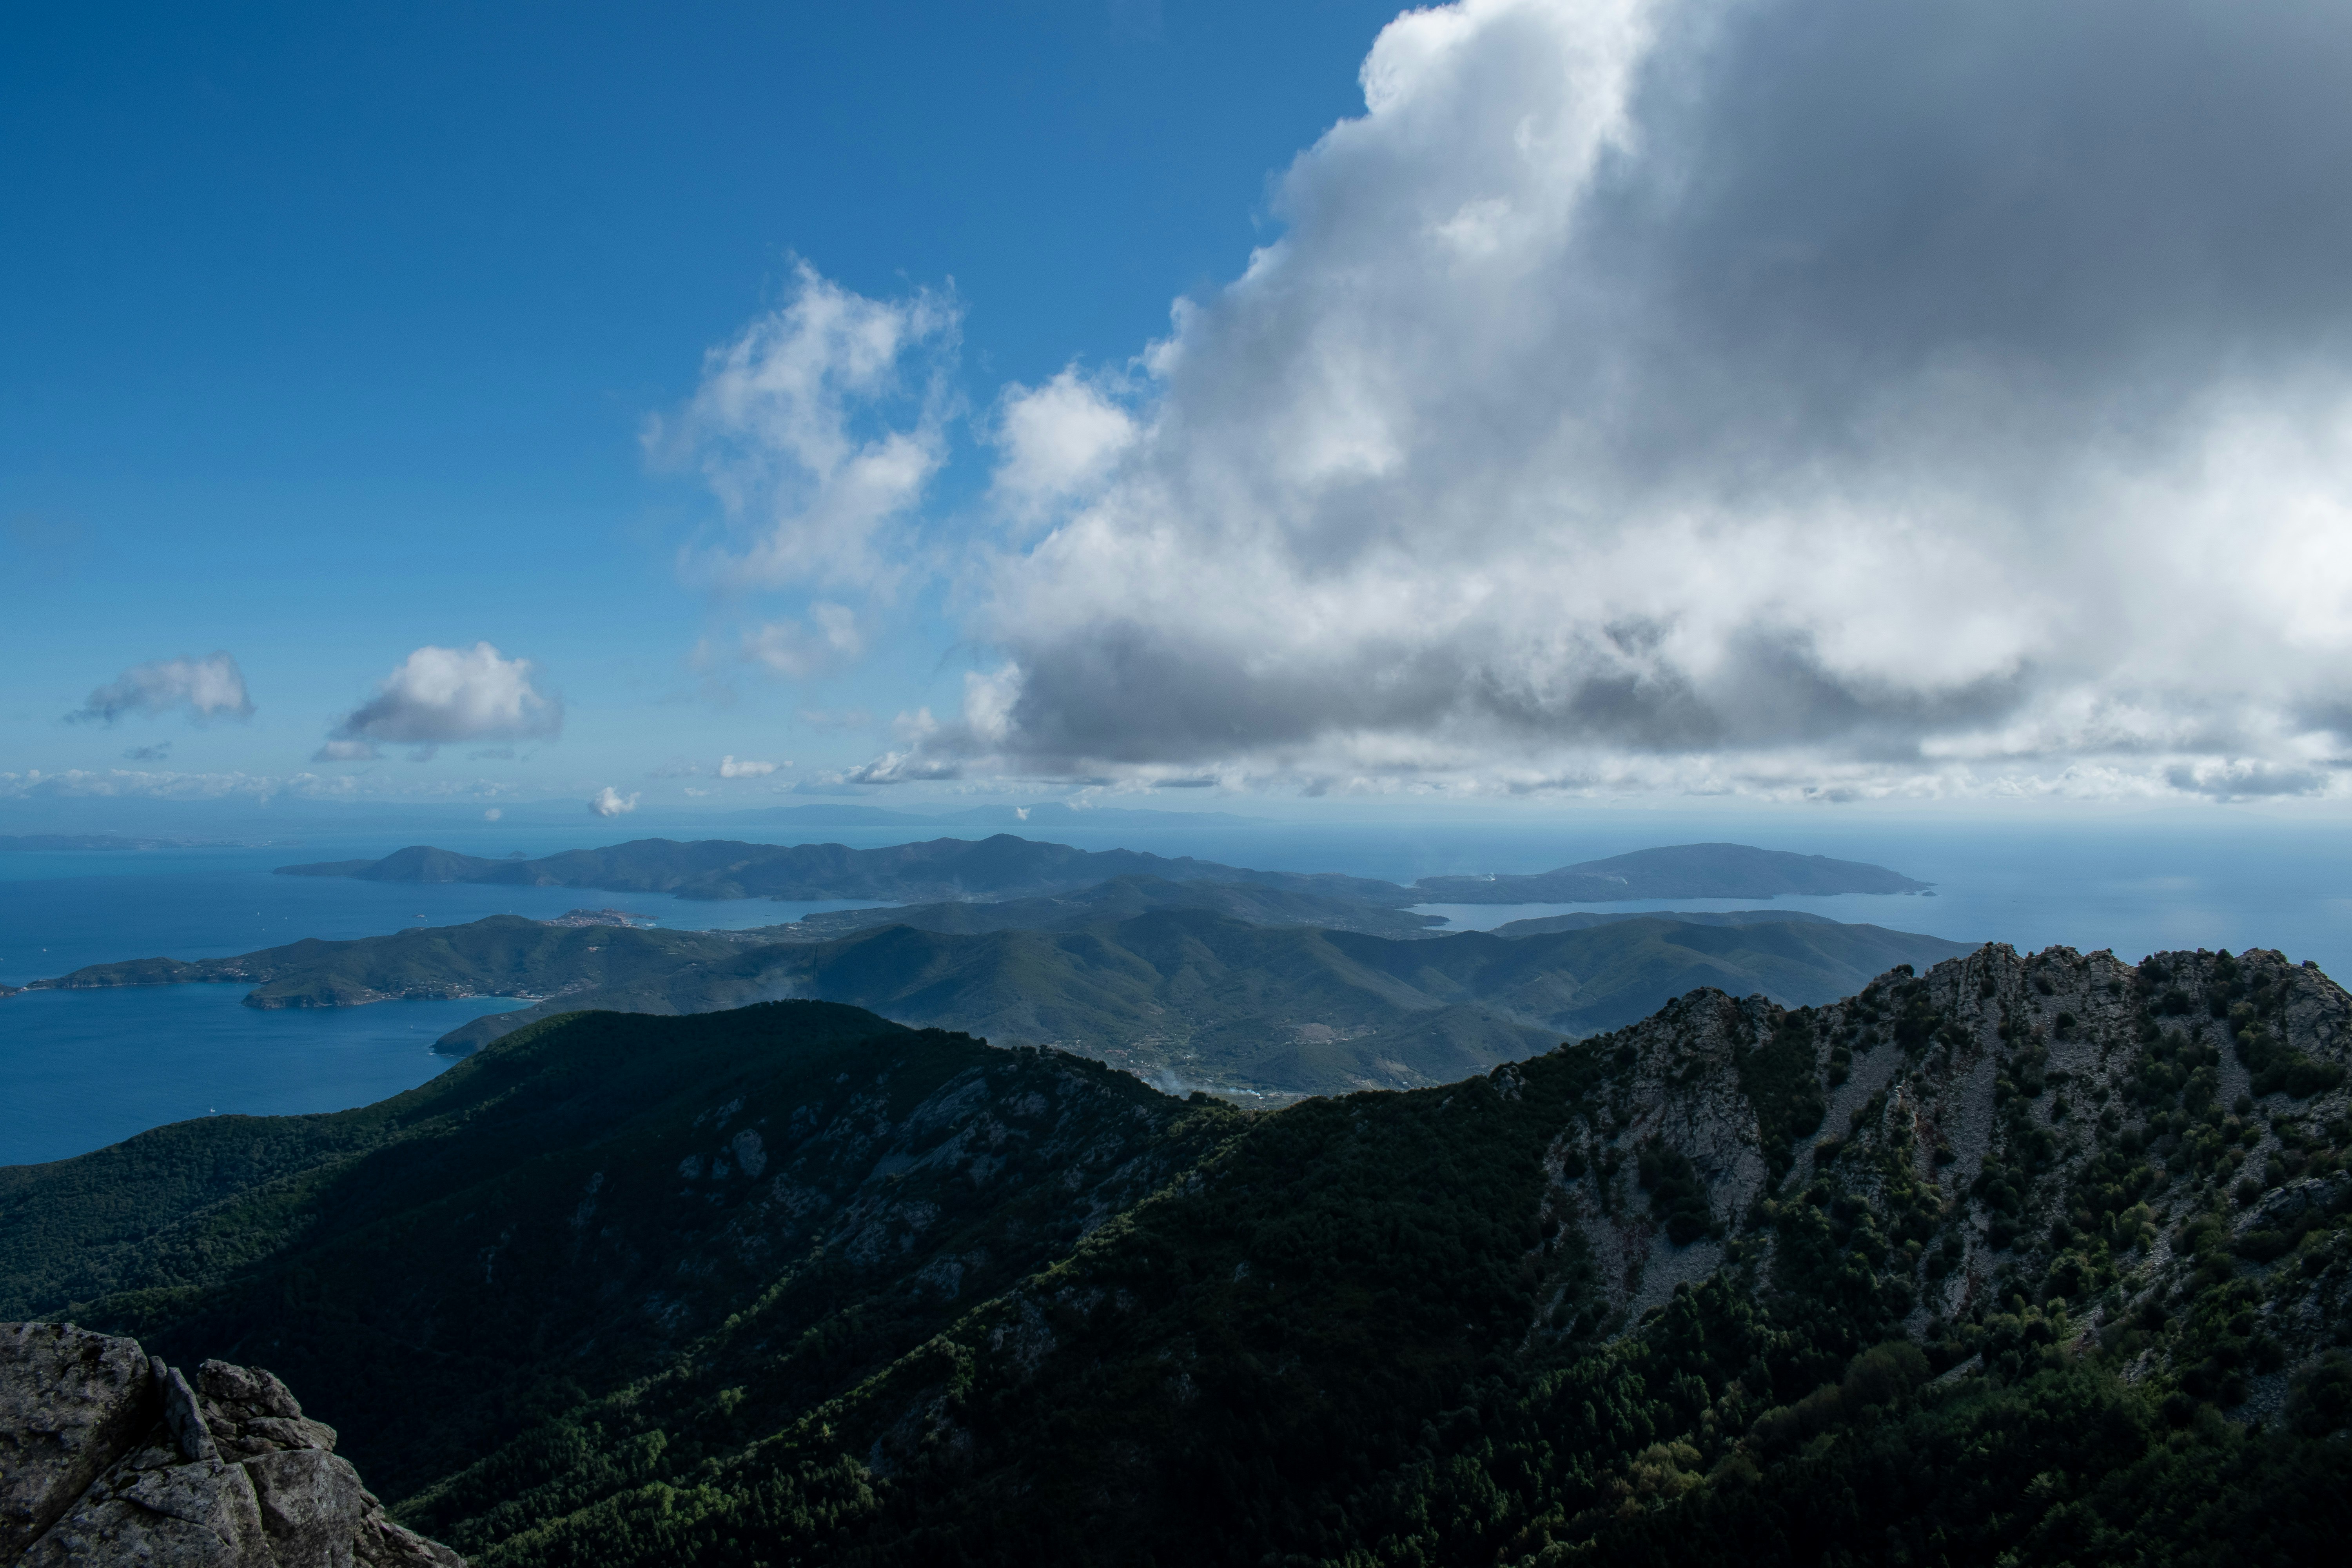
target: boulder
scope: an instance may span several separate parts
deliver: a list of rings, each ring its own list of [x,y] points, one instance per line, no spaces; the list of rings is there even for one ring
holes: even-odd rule
[[[267,1371],[206,1360],[194,1378],[143,1352],[134,1340],[95,1334],[68,1324],[0,1324],[0,1564],[49,1568],[465,1568],[459,1555],[391,1521],[349,1462],[334,1455],[335,1430],[305,1416],[291,1390]]]
[[[78,1498],[156,1420],[160,1402],[148,1359],[134,1341],[87,1332],[68,1324],[21,1323],[0,1326],[0,1563],[12,1563],[68,1510]]]

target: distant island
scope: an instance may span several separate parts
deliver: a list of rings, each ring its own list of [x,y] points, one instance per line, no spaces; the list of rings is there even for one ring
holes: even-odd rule
[[[1420,901],[1434,903],[1547,903],[1604,902],[1633,899],[1690,898],[1769,899],[1784,895],[1915,894],[1927,892],[1931,886],[1876,865],[1719,842],[1646,849],[1535,874],[1423,878],[1413,887]]]
[[[1651,848],[1539,873],[1425,878],[1411,886],[1336,874],[1264,871],[1126,849],[1087,850],[1003,834],[977,841],[945,838],[867,850],[832,844],[781,846],[727,840],[677,841],[656,838],[529,859],[490,859],[416,845],[375,860],[348,860],[278,868],[280,875],[354,878],[377,881],[572,887],[717,900],[752,898],[811,901],[866,899],[900,902],[990,900],[1060,894],[1124,876],[1250,885],[1391,910],[1420,904],[1611,902],[1672,898],[1769,900],[1788,895],[1924,893],[1930,886],[1880,866],[1729,844],[1702,844]]]
[[[499,995],[543,998],[531,1007],[474,1020],[436,1047],[460,1056],[546,1016],[588,1009],[667,1015],[707,1013],[782,997],[817,998],[866,1007],[910,1025],[965,1030],[1002,1045],[1048,1045],[1106,1061],[1150,1079],[1278,1098],[1440,1083],[1640,1018],[1673,997],[1708,984],[1798,1007],[1834,1000],[1899,963],[1924,966],[1969,951],[1965,943],[1777,910],[1707,915],[1587,913],[1507,926],[1501,933],[1337,931],[1313,921],[1319,901],[1278,890],[1130,877],[1066,898],[853,911],[792,925],[728,932],[636,930],[617,911],[578,911],[548,922],[506,915],[346,942],[306,941],[232,958],[185,963],[160,958],[88,967],[34,987],[71,990],[226,981],[251,985],[246,1005],[269,1009],[349,1006],[386,1000]],[[1429,918],[1376,910],[1392,921]]]

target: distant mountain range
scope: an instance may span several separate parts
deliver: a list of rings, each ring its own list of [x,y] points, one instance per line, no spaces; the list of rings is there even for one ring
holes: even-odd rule
[[[1768,899],[1784,895],[1906,894],[1927,892],[1931,886],[1875,865],[1720,843],[1651,848],[1537,874],[1424,878],[1413,886],[1418,901],[1433,903],[1546,903],[1605,902],[1629,899],[1716,898]]]
[[[955,919],[970,913],[1030,915],[1034,928],[924,929],[902,920],[823,941],[774,942],[778,930],[720,933],[549,924],[509,916],[340,942],[307,941],[235,958],[184,963],[162,958],[89,967],[37,986],[63,989],[230,981],[254,985],[247,1005],[272,1008],[352,1005],[394,998],[524,995],[548,998],[524,1011],[484,1017],[450,1033],[439,1048],[461,1054],[541,1017],[584,1009],[689,1015],[793,996],[850,1003],[917,1026],[954,1027],[1005,1044],[1050,1045],[1107,1061],[1158,1081],[1286,1096],[1443,1082],[1637,1018],[1689,989],[1707,984],[1797,1005],[1831,1000],[1896,963],[1927,964],[1968,950],[1961,942],[1772,911],[1712,916],[1588,915],[1566,930],[1399,938],[1315,927],[1286,904],[1297,896],[1222,884],[1179,884],[1138,878],[1106,885],[1096,897],[869,912]],[[1254,909],[1276,920],[1255,923],[1229,911]]]
[[[687,899],[814,901],[846,899],[911,901],[1013,898],[1067,891],[1118,876],[1142,874],[1171,880],[1215,879],[1389,904],[1402,901],[1394,884],[1339,875],[1253,871],[1201,860],[1120,849],[1091,851],[1001,834],[980,841],[944,838],[866,850],[830,843],[788,847],[721,840],[681,842],[649,838],[598,849],[568,851],[533,860],[491,860],[418,845],[375,861],[354,860],[279,868],[281,875],[351,877],[377,881],[576,887],[619,891],[662,892]]]
[[[801,826],[898,826],[935,828],[949,826],[1229,826],[1265,825],[1267,819],[1219,812],[1185,812],[1107,807],[1076,807],[1059,801],[1020,806],[995,805],[942,813],[917,813],[849,804],[829,804],[754,809],[721,814],[716,820],[787,824]]]
[[[1879,866],[1724,843],[1652,848],[1537,874],[1425,878],[1412,886],[1343,875],[1263,871],[1125,849],[1089,851],[1001,834],[978,841],[945,838],[867,850],[828,843],[788,847],[723,840],[681,842],[656,838],[530,859],[492,860],[424,846],[410,847],[377,860],[351,860],[278,868],[281,875],[342,877],[396,882],[465,882],[666,892],[692,899],[990,900],[1065,893],[1125,875],[1239,883],[1392,908],[1422,903],[1604,902],[1669,898],[1770,899],[1788,894],[1918,893],[1929,886]]]

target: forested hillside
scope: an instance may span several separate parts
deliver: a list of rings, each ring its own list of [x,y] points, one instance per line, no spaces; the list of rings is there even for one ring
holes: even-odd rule
[[[396,1478],[398,1515],[483,1563],[1555,1563],[1568,1561],[2302,1562],[2332,1560],[2352,1494],[2352,1244],[2345,1081],[2352,997],[2275,954],[2032,955],[1992,946],[1814,1009],[1697,991],[1641,1023],[1444,1087],[1320,1100],[1256,1116],[1167,1099],[1085,1062],[858,1025],[845,1011],[551,1020],[453,1070],[446,1114],[172,1217],[111,1266],[124,1289],[68,1310],[159,1343],[296,1364],[327,1418],[387,1434],[362,1466]],[[65,1244],[11,1310],[66,1310],[75,1215],[100,1209],[110,1184],[75,1161],[30,1172],[7,1196]],[[604,1069],[634,1061],[625,1114],[599,1088]]]
[[[1576,917],[1570,929],[1505,936],[1472,932],[1414,940],[1244,921],[1186,901],[1118,919],[1122,899],[1081,903],[1089,918],[1036,930],[924,931],[894,924],[821,942],[770,942],[763,932],[667,932],[609,925],[557,927],[509,916],[342,942],[306,942],[231,959],[96,965],[46,984],[68,988],[233,980],[254,982],[248,1006],[348,1006],[398,996],[520,995],[548,999],[520,1012],[486,1016],[453,1032],[439,1047],[458,1055],[535,1018],[585,1008],[686,1015],[794,996],[845,1002],[909,1024],[969,1031],[1004,1044],[1045,1044],[1095,1057],[1163,1083],[1280,1096],[1445,1082],[1644,1015],[1677,994],[1706,984],[1795,1004],[1832,1000],[1896,962],[1927,963],[1965,949],[1940,939],[1811,919],[1731,916]],[[950,909],[1017,910],[1036,900]]]

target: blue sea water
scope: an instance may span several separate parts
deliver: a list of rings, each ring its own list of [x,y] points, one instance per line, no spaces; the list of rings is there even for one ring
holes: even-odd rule
[[[1408,883],[1423,875],[1537,871],[1659,844],[1727,840],[1884,864],[1935,885],[1934,894],[1785,900],[1776,906],[1964,941],[2112,949],[2131,959],[2161,948],[2267,946],[2352,978],[2352,826],[2212,812],[2112,819],[1955,822],[1830,813],[1739,819],[1633,811],[1517,821],[1358,816],[1323,821],[1066,828],[1034,835],[1091,848],[1121,847],[1271,869],[1345,872]],[[580,889],[390,884],[271,875],[282,864],[375,857],[420,840],[478,855],[541,854],[647,835],[793,842],[813,837],[865,847],[929,837],[899,826],[793,834],[686,819],[610,826],[456,823],[430,832],[313,834],[261,846],[0,854],[0,982],[16,984],[99,962],[161,955],[187,959],[232,955],[306,937],[349,938],[508,912],[543,919],[576,907],[624,909],[677,929],[745,929],[847,905],[699,900]],[[241,986],[189,986],[109,992],[30,993],[0,1001],[0,1164],[53,1158],[101,1146],[144,1127],[215,1110],[282,1113],[342,1109],[412,1087],[449,1064],[423,1047],[444,1031],[507,1002],[395,1003],[349,1010],[266,1012],[238,1006]],[[1738,910],[1756,901],[1685,900],[1578,906],[1432,906],[1459,930],[1570,910]]]
[[[452,1064],[429,1051],[436,1037],[476,1016],[521,1005],[505,998],[384,1003],[350,1009],[264,1010],[242,1006],[243,985],[197,984],[89,992],[30,992],[5,1000],[0,1061],[6,1081],[5,1110],[0,1114],[0,1164],[36,1163],[85,1152],[163,1124],[218,1113],[269,1115],[328,1111],[369,1104],[416,1087]]]

